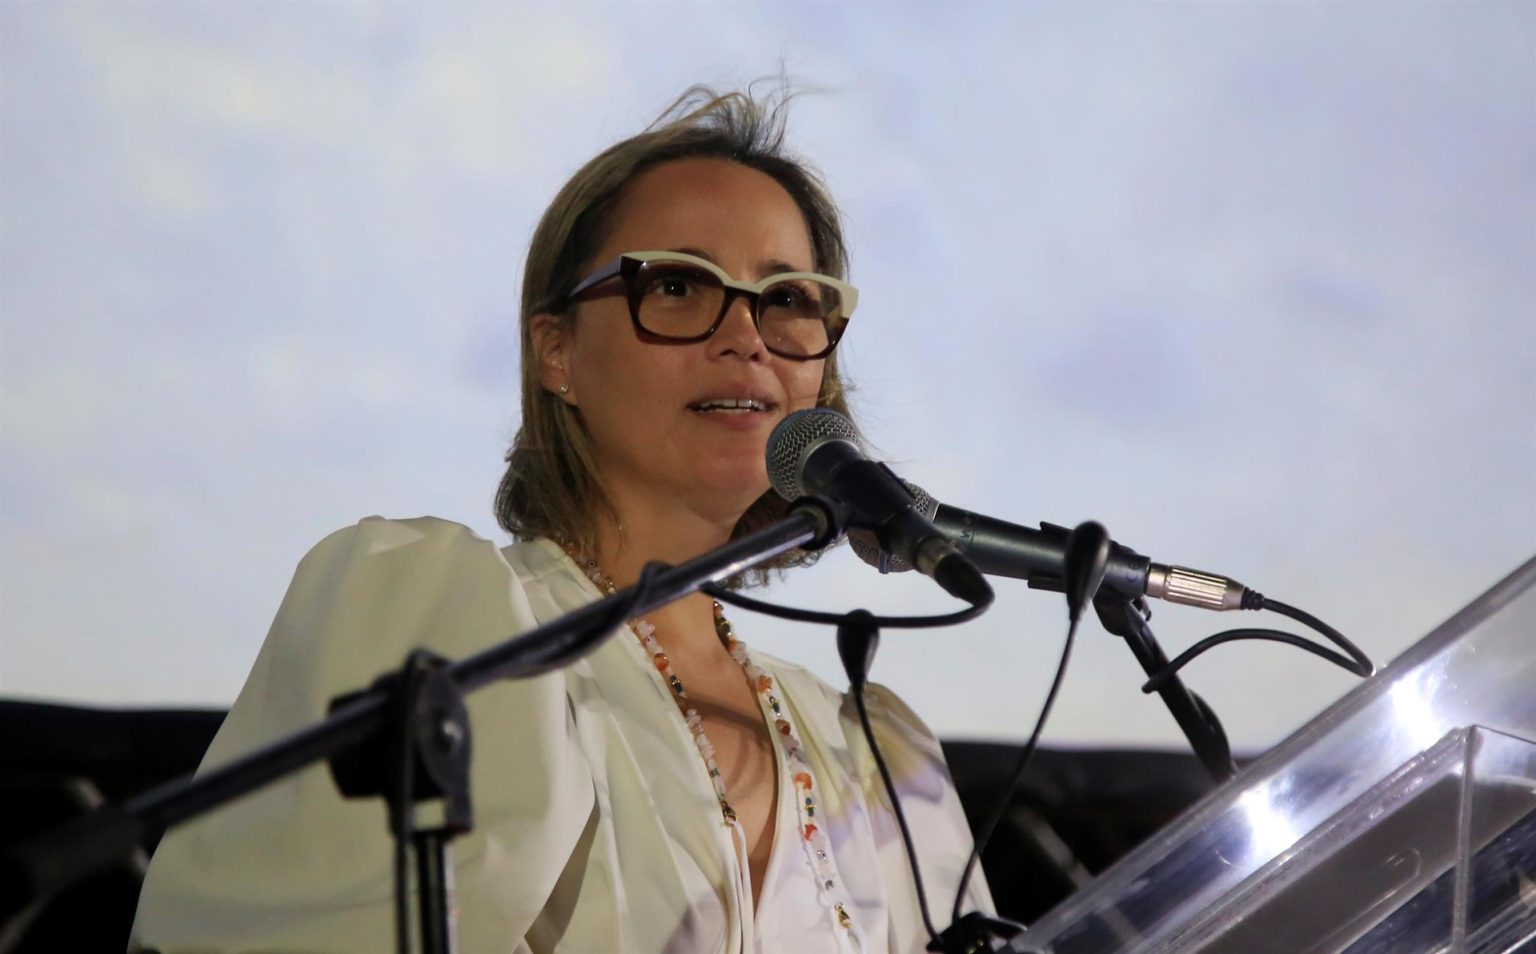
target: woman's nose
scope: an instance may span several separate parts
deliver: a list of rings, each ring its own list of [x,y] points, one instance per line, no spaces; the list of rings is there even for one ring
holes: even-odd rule
[[[766,357],[767,351],[753,319],[752,303],[746,295],[736,295],[729,305],[721,323],[709,340],[712,352],[721,355],[732,354],[754,360],[759,360]]]

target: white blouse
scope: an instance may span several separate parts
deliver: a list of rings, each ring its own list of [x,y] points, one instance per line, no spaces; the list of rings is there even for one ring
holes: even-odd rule
[[[574,664],[544,676],[501,683],[468,696],[473,736],[474,831],[451,842],[460,946],[465,952],[762,952],[921,951],[927,942],[900,833],[850,700],[802,668],[753,651],[753,660],[771,674],[790,714],[819,787],[818,816],[827,835],[854,929],[842,929],[821,899],[799,833],[792,786],[779,745],[775,839],[756,912],[740,827],[723,824],[712,784],[669,690],[628,628]],[[250,675],[203,762],[209,767],[321,719],[332,696],[365,685],[417,646],[460,659],[600,597],[597,589],[557,546],[544,540],[499,549],[463,526],[432,518],[393,521],[370,517],[321,541],[302,561]],[[340,798],[325,767],[319,764],[168,833],[154,856],[139,903],[133,943],[167,953],[263,951],[385,952],[393,949],[391,845],[382,801]],[[911,827],[935,922],[942,929],[972,840],[936,738],[890,691],[872,684],[866,692],[869,715]],[[992,909],[980,871],[971,882],[967,908]]]

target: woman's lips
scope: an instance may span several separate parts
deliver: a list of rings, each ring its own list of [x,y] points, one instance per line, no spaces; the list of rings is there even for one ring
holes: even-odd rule
[[[756,397],[714,397],[692,402],[688,405],[689,409],[699,413],[710,414],[745,415],[767,413],[777,409],[777,404],[764,398]]]

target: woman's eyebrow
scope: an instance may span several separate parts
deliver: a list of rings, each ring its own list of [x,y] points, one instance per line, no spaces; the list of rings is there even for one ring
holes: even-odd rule
[[[689,255],[706,260],[714,264],[718,265],[714,257],[704,250],[693,247],[678,247],[665,250]]]
[[[759,263],[759,273],[765,276],[783,273],[809,271],[813,269],[797,267],[782,260],[773,260]]]

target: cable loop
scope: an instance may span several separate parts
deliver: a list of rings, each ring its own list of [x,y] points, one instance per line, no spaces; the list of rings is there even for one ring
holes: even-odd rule
[[[699,588],[714,599],[751,611],[788,620],[834,626],[849,623],[851,614],[802,609],[758,600],[724,588],[715,583],[707,583]],[[991,606],[993,599],[990,595],[986,601],[952,613],[926,616],[884,616],[866,615],[858,621],[879,628],[912,629],[945,627],[968,621],[979,616]]]
[[[1266,628],[1242,628],[1224,631],[1201,640],[1180,654],[1150,677],[1140,688],[1143,693],[1156,693],[1183,668],[1203,653],[1225,643],[1247,640],[1278,642],[1300,648],[1363,678],[1373,675],[1376,667],[1366,654],[1340,632],[1309,613],[1276,600],[1269,599],[1250,589],[1243,594],[1242,608],[1253,610],[1266,609],[1300,622],[1315,630],[1344,651],[1347,656],[1334,651],[1306,637]]]

